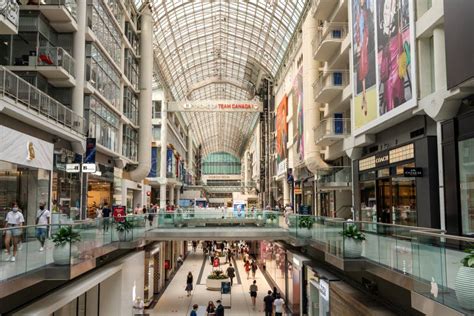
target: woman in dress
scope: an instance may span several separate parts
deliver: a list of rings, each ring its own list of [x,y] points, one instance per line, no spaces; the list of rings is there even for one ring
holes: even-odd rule
[[[186,285],[187,296],[190,296],[193,289],[193,276],[191,272],[189,272],[187,276]]]

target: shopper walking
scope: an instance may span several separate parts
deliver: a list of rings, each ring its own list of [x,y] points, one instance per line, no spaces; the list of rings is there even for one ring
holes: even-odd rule
[[[274,299],[272,295],[272,291],[268,289],[267,296],[265,296],[263,300],[264,302],[264,308],[265,316],[272,316],[273,310],[273,305]]]
[[[102,209],[103,227],[103,231],[106,232],[109,230],[110,222],[110,215],[112,212],[110,208],[109,207],[107,202],[104,202],[103,208]]]
[[[190,316],[197,316],[197,311],[199,307],[198,304],[194,304],[193,307],[192,311],[190,312]]]
[[[5,245],[7,252],[7,261],[15,262],[18,248],[18,243],[21,238],[22,233],[22,229],[20,227],[24,224],[24,219],[23,215],[16,202],[12,203],[12,208],[7,214],[5,221],[5,228],[11,228],[5,231],[4,230],[5,236]],[[13,242],[13,256],[11,256],[10,247],[10,242]]]
[[[191,271],[190,271],[187,276],[186,285],[186,290],[188,298],[190,296],[193,289],[193,276]]]
[[[197,247],[197,241],[194,241],[193,239],[192,244],[192,248],[194,253],[196,253]]]
[[[251,284],[249,289],[252,302],[253,307],[255,308],[256,304],[256,300],[258,288],[256,284],[256,280],[254,280],[252,284]]]
[[[249,261],[245,261],[244,268],[247,275],[247,281],[250,277],[250,269],[251,271],[250,263]]]
[[[41,252],[44,251],[45,239],[46,241],[48,225],[50,224],[50,212],[49,210],[45,208],[45,203],[40,203],[39,208],[37,211],[36,218],[36,225],[38,225],[36,228],[36,237],[40,243],[40,247],[39,251]]]
[[[218,304],[216,308],[215,315],[216,316],[224,316],[224,307],[221,303],[221,300],[217,300],[216,303]]]
[[[207,316],[215,316],[216,307],[215,306],[213,302],[214,301],[209,301],[208,304],[207,309],[206,307]]]
[[[226,271],[228,276],[230,279],[231,287],[233,284],[233,279],[235,276],[235,269],[232,264],[233,263],[229,263],[229,266]]]
[[[255,260],[252,260],[251,267],[252,274],[252,278],[255,279],[256,272],[258,268],[257,264]]]
[[[281,298],[280,294],[277,294],[276,298],[273,304],[274,304],[275,308],[275,316],[282,316],[283,314],[285,301]]]

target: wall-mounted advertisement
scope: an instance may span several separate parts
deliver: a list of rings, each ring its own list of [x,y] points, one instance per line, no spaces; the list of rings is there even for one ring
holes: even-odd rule
[[[304,118],[303,105],[303,89],[302,66],[298,72],[293,82],[292,93],[291,92],[292,98],[292,103],[295,111],[293,112],[297,114],[296,129],[294,135],[296,135],[296,149],[297,157],[299,161],[304,161],[304,154],[303,123]]]
[[[288,131],[288,127],[286,119],[287,119],[288,108],[288,99],[287,95],[285,95],[279,105],[277,109],[276,118],[276,144],[277,162],[278,164],[283,161],[287,158],[287,151]]]
[[[397,114],[415,105],[416,99],[415,94],[415,68],[413,64],[414,49],[413,0],[352,0],[351,8],[352,24],[352,49],[353,67],[352,71],[354,86],[353,100],[355,128],[359,129],[375,119],[374,126],[380,123],[390,116],[390,112],[398,108]]]

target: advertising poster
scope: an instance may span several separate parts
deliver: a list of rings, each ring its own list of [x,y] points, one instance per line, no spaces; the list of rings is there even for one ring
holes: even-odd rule
[[[296,78],[294,79],[292,91],[292,103],[296,110],[297,111],[293,112],[297,114],[297,121],[295,134],[296,136],[296,147],[297,157],[299,161],[304,161],[304,153],[303,122],[304,118],[303,105],[303,91],[302,66],[298,72]]]
[[[173,170],[173,150],[168,148],[167,151],[167,174],[170,175],[172,174]]]
[[[412,73],[411,56],[413,56],[411,47],[410,16],[409,0],[381,0],[377,2],[377,24],[378,56],[379,88],[379,111],[380,115],[384,114],[412,99]]]
[[[288,130],[288,126],[286,121],[288,110],[288,99],[287,95],[285,95],[279,105],[277,109],[276,118],[276,143],[277,163],[281,162],[287,158],[287,152]]]
[[[125,220],[126,214],[125,210],[125,206],[120,205],[116,205],[114,206],[113,207],[113,217],[116,223],[117,222],[122,222]]]
[[[352,31],[353,77],[354,89],[353,93],[354,97],[354,114],[355,128],[359,128],[377,117],[377,112],[376,71],[376,62],[374,15],[375,11],[374,0],[352,0]]]
[[[156,147],[152,147],[151,150],[151,166],[150,171],[148,177],[157,177],[157,166],[158,148]]]
[[[96,138],[87,138],[86,141],[86,154],[84,159],[84,163],[95,163],[96,157]]]
[[[354,86],[353,99],[354,127],[357,129],[399,107],[404,106],[402,111],[415,104],[416,81],[412,56],[414,56],[413,13],[413,0],[352,0],[351,6],[352,28],[352,50],[353,66],[352,71]]]

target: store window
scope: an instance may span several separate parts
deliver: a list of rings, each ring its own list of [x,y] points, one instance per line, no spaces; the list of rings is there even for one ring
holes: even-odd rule
[[[123,128],[123,139],[122,154],[128,158],[134,161],[137,161],[138,139],[138,132],[134,129],[128,125],[124,125]]]
[[[272,278],[274,282],[277,286],[282,296],[285,297],[286,293],[285,283],[286,275],[286,253],[285,249],[281,247],[277,244],[272,242],[262,241],[260,247],[260,263],[264,265],[267,273]]]
[[[161,100],[157,100],[152,102],[152,118],[154,119],[161,118],[161,114],[162,102]],[[171,119],[171,114],[170,117]]]
[[[107,148],[116,152],[118,151],[118,133],[119,117],[98,99],[94,96],[92,96],[87,99],[86,105],[88,102],[89,124],[89,137],[97,139],[97,143]]]
[[[465,235],[474,235],[474,138],[459,142],[459,162],[460,192],[462,232]]]
[[[129,88],[127,86],[124,90],[124,107],[123,112],[126,117],[135,125],[138,125],[138,99],[137,95]]]

